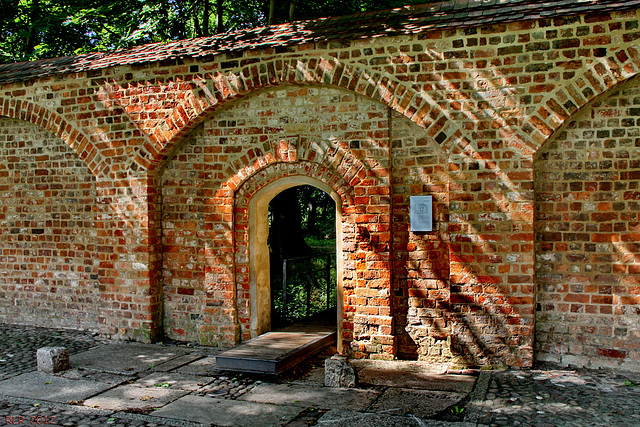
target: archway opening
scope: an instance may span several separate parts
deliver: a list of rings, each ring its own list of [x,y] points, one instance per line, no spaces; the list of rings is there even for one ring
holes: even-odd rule
[[[342,232],[342,207],[340,195],[329,186],[321,181],[306,176],[291,176],[277,180],[259,190],[251,199],[249,203],[250,303],[250,329],[252,338],[273,330],[278,326],[271,312],[277,304],[272,297],[272,279],[271,272],[273,264],[271,260],[269,220],[269,205],[274,198],[288,189],[308,185],[325,193],[333,202],[333,232],[325,233],[330,235],[330,240],[335,240],[330,252],[332,259],[332,274],[333,284],[330,301],[335,307],[333,312],[323,313],[329,316],[334,312],[337,325],[337,334],[341,337],[342,327],[340,320],[343,315],[342,262],[341,252],[342,248],[341,238]],[[311,237],[306,244],[319,251],[323,249],[312,246],[322,246]],[[341,352],[341,341],[338,339],[338,352]],[[302,296],[306,303],[306,294]],[[306,189],[313,194],[312,189]],[[305,304],[303,311],[307,312]]]
[[[329,194],[318,188],[308,184],[285,189],[271,200],[268,213],[269,229],[268,243],[270,256],[271,304],[271,329],[278,329],[293,323],[312,319],[318,321],[329,320],[335,324],[336,292],[336,204]]]

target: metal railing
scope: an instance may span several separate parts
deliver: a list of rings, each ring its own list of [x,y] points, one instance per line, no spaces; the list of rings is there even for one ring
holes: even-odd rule
[[[282,320],[288,323],[312,316],[317,313],[336,307],[335,253],[329,253],[311,256],[284,259],[282,265],[282,271],[280,301],[276,302],[276,308],[280,313]]]

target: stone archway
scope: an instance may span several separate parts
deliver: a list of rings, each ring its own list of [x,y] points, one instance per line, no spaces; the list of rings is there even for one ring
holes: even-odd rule
[[[240,326],[242,340],[255,337],[270,330],[270,279],[269,250],[267,245],[268,229],[267,213],[270,201],[278,194],[286,189],[301,185],[311,185],[329,194],[336,204],[336,248],[338,337],[342,336],[342,328],[344,297],[343,245],[345,234],[343,227],[343,218],[344,210],[349,203],[350,188],[341,176],[319,164],[306,161],[299,161],[288,163],[275,163],[259,171],[246,179],[236,193],[235,200],[236,212],[242,212],[242,216],[236,215],[236,235],[235,239],[238,322]],[[338,351],[343,352],[343,343],[338,339]]]
[[[267,245],[267,240],[269,231],[267,215],[270,201],[278,194],[287,189],[302,185],[311,185],[328,193],[336,203],[336,251],[338,255],[336,260],[337,272],[337,306],[338,319],[342,318],[343,306],[343,291],[341,273],[342,268],[341,245],[342,201],[337,192],[325,183],[316,179],[305,176],[292,176],[279,179],[267,185],[255,193],[249,201],[249,244],[250,296],[250,313],[251,337],[257,336],[270,330],[271,309],[269,249]],[[341,332],[341,322],[338,322],[338,336]],[[341,352],[340,346],[337,351]]]
[[[266,194],[262,205],[265,210],[271,197],[285,188],[308,182],[339,198],[342,217],[342,285],[344,289],[341,346],[344,352],[367,358],[372,353],[389,359],[394,351],[393,322],[391,311],[391,268],[389,236],[391,213],[389,158],[390,127],[389,110],[383,104],[372,102],[343,90],[293,87],[260,92],[218,113],[192,134],[163,170],[161,181],[163,208],[163,254],[165,333],[171,336],[219,345],[235,345],[267,330],[269,315],[259,313],[252,291],[257,292],[257,277],[252,263],[267,261],[256,257],[249,230],[256,226],[249,208]],[[295,107],[286,101],[295,98]],[[372,320],[368,314],[373,311],[377,314]]]

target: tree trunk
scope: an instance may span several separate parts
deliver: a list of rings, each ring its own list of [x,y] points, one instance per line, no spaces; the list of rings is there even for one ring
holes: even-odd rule
[[[210,34],[209,26],[210,22],[210,16],[209,18],[210,10],[210,5],[209,0],[203,0],[204,5],[203,8],[203,21],[202,25],[203,31],[203,36],[209,36]]]
[[[195,37],[201,37],[203,34],[198,15],[198,13],[200,9],[200,3],[199,1],[195,3],[195,6],[192,13],[193,13],[193,20]]]
[[[216,33],[219,34],[223,32],[224,32],[223,17],[223,13],[224,11],[223,6],[224,0],[217,0],[216,5]]]
[[[273,25],[275,10],[275,0],[270,0],[269,9],[268,20],[267,22],[269,26]]]
[[[310,235],[315,236],[317,232],[317,225],[316,227],[317,219],[317,205],[314,200],[310,199],[308,205],[308,210],[307,233]]]
[[[290,0],[289,15],[289,22],[293,22],[294,20],[294,16],[296,0]]]
[[[305,240],[301,225],[301,214],[297,196],[297,191],[295,187],[284,191],[278,195],[271,201],[270,206],[272,214],[272,221],[269,238],[272,256],[280,259],[297,257],[306,255],[311,251]]]
[[[39,0],[33,0],[30,12],[30,29],[29,34],[25,43],[25,54],[29,55],[34,52],[35,48],[37,44],[37,26],[36,22],[40,16]]]

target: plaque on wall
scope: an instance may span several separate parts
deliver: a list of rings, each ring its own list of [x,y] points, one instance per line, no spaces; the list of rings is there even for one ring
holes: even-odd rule
[[[432,196],[410,196],[410,228],[412,232],[431,232],[433,227],[432,210]]]

